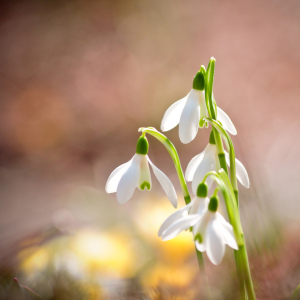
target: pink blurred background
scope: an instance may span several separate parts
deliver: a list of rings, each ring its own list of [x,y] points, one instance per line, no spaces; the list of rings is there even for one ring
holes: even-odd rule
[[[233,1],[156,1],[133,0],[127,1],[9,1],[1,5],[0,36],[0,205],[0,267],[11,275],[18,274],[30,283],[19,268],[19,256],[24,240],[39,237],[31,243],[45,244],[50,239],[84,228],[102,232],[116,226],[124,226],[135,232],[137,224],[135,220],[142,202],[153,201],[153,205],[168,204],[166,199],[154,200],[163,196],[163,192],[155,181],[151,193],[136,192],[132,200],[124,206],[117,205],[115,195],[107,195],[104,191],[105,182],[113,169],[130,159],[134,153],[139,126],[152,126],[158,129],[165,110],[175,101],[185,96],[191,87],[193,77],[202,63],[206,66],[211,56],[216,58],[214,93],[218,105],[229,114],[239,133],[233,139],[237,156],[247,168],[251,184],[249,191],[240,187],[242,220],[249,245],[250,259],[260,299],[274,299],[275,294],[287,297],[300,282],[299,227],[300,223],[298,187],[299,183],[299,129],[300,83],[300,2],[295,0]],[[209,132],[201,130],[195,140],[186,146],[179,143],[178,128],[166,133],[178,149],[184,170],[191,158],[202,150],[207,143]],[[149,137],[151,158],[170,178],[178,191],[180,207],[184,204],[172,162],[162,145]],[[263,253],[272,253],[271,263]],[[150,230],[155,235],[160,224]],[[212,269],[212,278],[218,273],[218,269]],[[155,243],[163,243],[157,236]],[[270,274],[261,273],[269,268]]]

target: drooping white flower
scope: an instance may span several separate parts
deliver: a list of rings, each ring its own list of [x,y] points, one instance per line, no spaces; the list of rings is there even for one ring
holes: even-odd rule
[[[199,183],[203,181],[203,179],[207,172],[212,171],[218,171],[220,168],[217,148],[215,142],[213,138],[213,134],[211,132],[210,141],[209,143],[204,150],[204,151],[192,158],[187,167],[185,175],[187,181],[192,181],[192,189],[195,194]],[[240,183],[247,188],[249,188],[250,184],[248,175],[246,170],[242,163],[237,159],[235,159],[236,169],[236,176]],[[225,158],[228,166],[230,166],[230,160],[229,155],[225,150]],[[209,176],[207,183],[209,186],[213,183]]]
[[[192,141],[196,137],[198,130],[199,126],[199,121],[204,117],[208,116],[205,99],[204,82],[204,76],[202,72],[198,72],[194,78],[193,87],[187,96],[177,101],[170,106],[165,113],[161,125],[161,129],[163,132],[168,131],[172,129],[179,124],[179,137],[182,143],[186,144]],[[217,106],[217,120],[221,122],[224,128],[233,135],[238,134],[232,122],[227,114],[221,109]]]
[[[168,217],[161,226],[158,232],[158,236],[162,237],[163,240],[169,240],[173,238],[182,231],[187,229],[196,224],[201,216],[207,209],[209,201],[207,197],[208,188],[206,183],[200,183],[197,190],[197,194],[191,202]]]
[[[126,203],[132,196],[137,186],[141,190],[151,190],[151,177],[149,167],[149,163],[154,174],[161,185],[167,196],[174,207],[177,207],[177,196],[174,188],[168,177],[152,163],[147,154],[148,152],[148,143],[146,138],[143,136],[138,140],[136,153],[131,160],[115,169],[108,178],[105,189],[107,193],[112,193],[116,192],[118,202],[122,204]]]
[[[209,200],[208,198],[195,197],[189,204],[182,208],[177,211],[166,219],[159,229],[158,235],[162,237],[162,240],[166,241],[171,239],[178,235],[180,232],[189,228],[197,223],[201,217],[202,214],[206,211]]]
[[[222,260],[224,256],[225,250],[225,244],[238,251],[238,245],[237,245],[232,225],[226,221],[222,215],[217,212],[218,202],[217,197],[213,196],[210,200],[208,208],[201,216],[198,222],[193,227],[193,232],[195,243],[197,249],[202,252],[206,251],[207,254],[210,260],[213,264],[218,265]]]
[[[182,231],[193,227],[192,231],[194,236],[195,245],[199,251],[203,252],[206,251],[208,256],[212,263],[216,265],[220,263],[225,253],[225,243],[234,249],[238,249],[232,225],[227,222],[221,214],[217,212],[218,200],[216,196],[214,196],[209,200],[206,196],[206,198],[195,197],[193,201],[185,207],[179,210],[166,219],[159,230],[159,234],[165,242],[177,236]],[[195,205],[197,202],[197,209],[192,212],[191,210]]]

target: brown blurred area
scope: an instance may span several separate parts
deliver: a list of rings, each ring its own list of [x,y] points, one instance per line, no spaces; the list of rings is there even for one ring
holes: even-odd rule
[[[299,182],[299,164],[300,54],[300,2],[295,0],[213,1],[180,0],[152,1],[138,0],[90,1],[27,0],[23,1],[7,1],[1,5],[0,16],[0,266],[11,273],[18,272],[18,254],[26,239],[33,240],[33,244],[43,244],[56,237],[87,227],[102,231],[120,224],[131,227],[140,201],[153,201],[154,205],[160,204],[152,198],[163,193],[156,181],[153,185],[153,191],[144,199],[144,193],[138,192],[128,204],[119,206],[114,195],[107,195],[104,191],[105,182],[112,170],[133,156],[140,126],[152,126],[159,129],[164,112],[173,102],[185,96],[191,87],[193,77],[202,63],[206,66],[211,56],[216,57],[216,69],[214,85],[214,95],[219,106],[226,111],[236,126],[238,133],[233,139],[237,156],[247,168],[251,184],[250,191],[240,187],[242,216],[253,264],[254,277],[264,284],[257,290],[262,299],[271,299],[275,293],[286,296],[300,283],[299,236],[300,215]],[[166,134],[177,147],[184,170],[191,158],[203,150],[208,141],[209,131],[200,130],[197,138],[187,146],[179,143],[178,127]],[[171,160],[162,145],[149,137],[151,159],[170,177],[180,195],[180,188]],[[272,286],[273,274],[261,275],[261,266],[278,270]],[[270,260],[263,255],[262,244],[274,254]],[[271,236],[275,238],[276,254],[272,252],[274,245]],[[287,256],[295,258],[294,264],[290,263]],[[179,199],[180,207],[184,202]]]

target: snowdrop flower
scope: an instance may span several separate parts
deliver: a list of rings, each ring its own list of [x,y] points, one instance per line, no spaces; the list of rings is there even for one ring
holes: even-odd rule
[[[166,219],[160,228],[158,232],[158,236],[162,237],[162,240],[166,241],[171,239],[178,235],[180,232],[189,228],[197,223],[201,217],[201,216],[207,209],[209,201],[207,197],[207,191],[208,189],[206,183],[201,183],[198,188],[197,192],[197,196],[188,204],[184,207],[178,210]]]
[[[206,251],[209,258],[212,263],[216,265],[220,264],[223,258],[225,251],[225,244],[238,251],[238,246],[235,237],[232,225],[226,221],[222,215],[217,212],[218,204],[218,200],[217,196],[212,196],[209,203],[208,208],[201,217],[197,224],[195,224],[193,228],[193,232],[195,243],[197,249],[202,252]]]
[[[196,75],[193,82],[193,87],[187,96],[177,101],[170,106],[165,113],[161,125],[161,130],[164,132],[170,130],[179,124],[179,137],[182,143],[186,144],[192,141],[196,136],[200,125],[199,122],[202,118],[208,116],[205,99],[204,82],[204,75],[200,70]],[[221,122],[224,128],[233,135],[238,134],[232,122],[227,114],[221,109],[217,106],[217,120]]]
[[[177,196],[174,188],[168,177],[151,162],[147,154],[149,146],[146,138],[142,135],[137,142],[136,153],[131,160],[115,169],[108,178],[105,189],[107,193],[112,193],[116,192],[118,202],[122,204],[126,203],[132,196],[137,186],[141,190],[151,190],[151,177],[149,167],[149,163],[152,168],[154,174],[160,183],[167,196],[174,207],[177,207]]]
[[[203,179],[207,172],[212,171],[216,171],[220,169],[219,161],[218,157],[218,153],[214,138],[213,132],[211,132],[209,143],[204,150],[204,151],[194,157],[189,163],[186,170],[185,176],[187,181],[192,181],[192,189],[194,193],[197,190],[198,184],[203,181]],[[247,188],[249,188],[250,184],[248,175],[246,170],[242,163],[237,159],[235,159],[236,169],[236,176],[240,183]],[[229,155],[225,150],[225,158],[228,166],[230,166],[230,159]],[[208,186],[211,186],[212,182],[211,178],[208,178],[207,181]]]

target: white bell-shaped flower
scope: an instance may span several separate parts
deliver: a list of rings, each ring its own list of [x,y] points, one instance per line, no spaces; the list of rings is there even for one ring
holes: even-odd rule
[[[200,183],[197,190],[197,195],[191,202],[168,217],[161,226],[158,232],[158,236],[160,236],[165,241],[172,239],[182,231],[187,229],[196,224],[199,220],[201,216],[207,209],[209,201],[207,197],[208,188],[206,183]]]
[[[216,265],[220,264],[224,256],[225,250],[225,244],[238,251],[238,246],[235,237],[232,225],[226,221],[222,215],[217,212],[218,200],[216,196],[212,196],[210,200],[208,208],[201,216],[199,220],[193,227],[193,232],[195,243],[197,249],[202,252],[206,251],[207,254],[211,262]]]
[[[204,77],[203,73],[199,71],[194,78],[193,87],[188,95],[172,104],[167,110],[164,115],[161,125],[161,129],[163,132],[168,131],[172,129],[179,124],[179,137],[182,143],[186,144],[192,141],[196,137],[198,130],[199,126],[199,121],[204,117],[208,116],[205,99],[204,82]],[[218,107],[217,110],[217,120],[221,122],[224,128],[233,135],[237,134],[235,127],[227,114],[223,110]]]
[[[195,197],[189,204],[182,208],[177,211],[166,219],[159,229],[158,235],[162,237],[162,240],[166,241],[171,239],[178,235],[182,231],[187,229],[195,225],[200,219],[202,214],[206,211],[209,200],[208,198],[203,198]]]
[[[161,185],[167,196],[174,207],[177,207],[177,196],[174,188],[168,177],[152,163],[147,154],[148,152],[148,143],[146,138],[143,136],[138,140],[136,153],[131,160],[115,169],[108,178],[105,189],[107,193],[112,193],[116,192],[118,202],[122,204],[126,203],[132,196],[136,187],[142,190],[151,190],[151,177],[149,167],[149,163],[152,168],[154,174]]]
[[[200,182],[202,182],[204,177],[208,172],[213,171],[218,171],[220,168],[217,148],[213,136],[213,132],[211,132],[210,139],[209,143],[204,150],[204,151],[192,158],[187,167],[185,175],[187,181],[192,181],[192,189],[194,193],[195,193]],[[236,169],[236,176],[240,183],[247,188],[249,188],[250,184],[249,178],[246,170],[242,163],[237,159],[235,159]],[[230,166],[230,159],[229,155],[225,150],[225,158],[228,166]],[[208,177],[207,182],[208,186],[212,185],[212,180]]]

